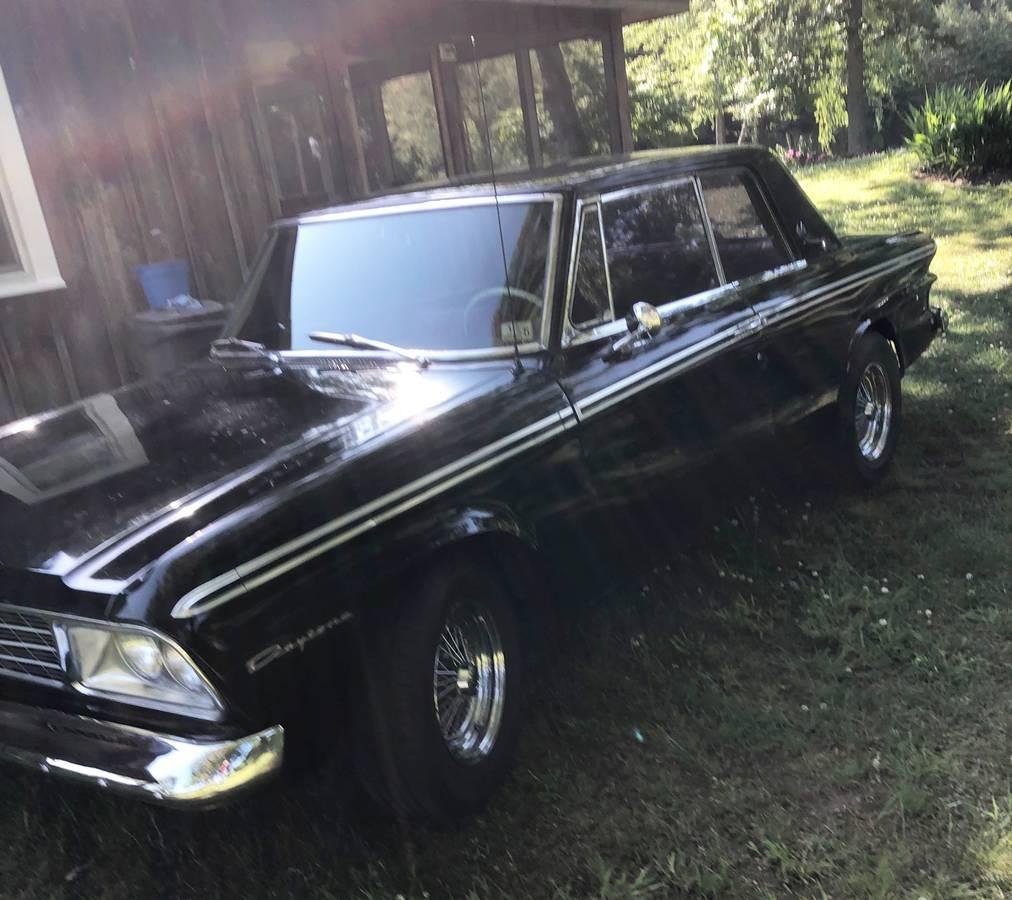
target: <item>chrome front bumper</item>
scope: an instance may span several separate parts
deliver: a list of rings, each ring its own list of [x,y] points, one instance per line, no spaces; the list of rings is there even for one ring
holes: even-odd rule
[[[0,758],[44,773],[169,806],[192,808],[217,806],[276,774],[281,768],[284,745],[284,729],[278,725],[249,736],[223,741],[178,738],[131,727],[19,704],[0,702]]]

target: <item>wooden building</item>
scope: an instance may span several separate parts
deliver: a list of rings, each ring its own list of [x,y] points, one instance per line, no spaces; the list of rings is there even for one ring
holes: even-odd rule
[[[227,302],[234,298],[267,224],[276,216],[366,195],[390,187],[488,171],[490,154],[498,171],[535,168],[569,157],[627,151],[632,143],[621,25],[686,9],[685,0],[119,0],[3,0],[0,21],[0,423],[116,386],[133,376],[125,325],[146,304],[133,267],[171,259],[188,259],[196,296]],[[479,77],[486,101],[491,148],[480,116]]]

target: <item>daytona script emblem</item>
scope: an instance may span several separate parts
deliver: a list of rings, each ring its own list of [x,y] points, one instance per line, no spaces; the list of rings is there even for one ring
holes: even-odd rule
[[[350,612],[346,612],[341,615],[322,624],[308,631],[291,641],[281,644],[274,644],[261,651],[247,661],[246,668],[250,674],[256,673],[286,655],[297,650],[301,652],[308,644],[349,620],[353,617]]]

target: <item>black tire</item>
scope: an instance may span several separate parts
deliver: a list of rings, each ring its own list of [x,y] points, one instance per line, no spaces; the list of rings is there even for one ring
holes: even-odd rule
[[[387,812],[416,819],[446,821],[473,813],[482,808],[509,773],[523,718],[525,656],[513,598],[489,559],[459,555],[444,560],[401,593],[400,597],[367,627],[359,707],[356,722],[355,763],[360,782],[370,796]],[[448,622],[481,617],[485,630],[490,622],[501,647],[505,676],[497,686],[503,689],[501,715],[491,743],[453,744],[444,737],[437,715],[434,680],[437,650]],[[475,692],[483,679],[475,674]],[[459,694],[464,704],[471,702],[467,694]],[[442,681],[440,693],[453,686]],[[496,678],[488,677],[484,684],[491,685]]]
[[[896,355],[890,343],[878,332],[866,332],[857,341],[852,352],[847,373],[838,396],[838,456],[843,477],[854,486],[869,486],[878,483],[887,472],[895,455],[902,419],[901,373]]]

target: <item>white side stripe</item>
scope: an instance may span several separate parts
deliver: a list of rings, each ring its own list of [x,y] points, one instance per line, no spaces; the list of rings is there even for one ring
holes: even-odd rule
[[[462,458],[255,558],[191,591],[176,604],[172,614],[174,618],[188,618],[208,611],[348,541],[381,523],[528,449],[550,440],[573,425],[574,411],[566,409],[543,419]],[[242,584],[211,600],[203,602],[219,588],[235,584],[239,580]],[[347,526],[347,530],[325,541],[329,535]],[[282,563],[264,571],[260,571],[283,558]],[[289,556],[304,548],[308,548],[294,557]]]
[[[368,503],[212,579],[186,594],[174,607],[172,617],[183,619],[206,613],[255,588],[270,581],[339,546],[406,511],[523,452],[548,441],[574,425],[617,404],[628,397],[675,376],[739,342],[754,337],[757,332],[741,332],[736,324],[674,353],[578,401],[575,408],[559,411]],[[857,289],[879,277],[933,255],[934,247],[924,247],[785,301],[761,314],[764,322],[776,323],[798,315],[811,307]],[[230,588],[218,596],[213,595],[223,588]]]

